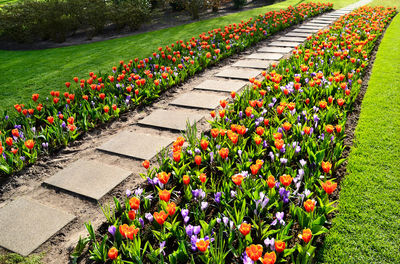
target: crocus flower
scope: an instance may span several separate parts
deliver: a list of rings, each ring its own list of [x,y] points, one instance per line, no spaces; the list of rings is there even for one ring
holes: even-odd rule
[[[114,237],[115,236],[116,228],[113,224],[112,227],[111,225],[108,229],[108,232]]]

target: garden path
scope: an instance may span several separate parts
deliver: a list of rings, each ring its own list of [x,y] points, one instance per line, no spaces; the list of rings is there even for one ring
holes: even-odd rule
[[[141,112],[132,119],[121,130],[118,126],[122,123],[115,122],[113,131],[101,136],[103,143],[97,145],[83,144],[80,155],[75,155],[77,150],[73,150],[62,157],[68,160],[65,165],[58,168],[50,175],[44,174],[39,183],[25,188],[17,188],[3,204],[0,208],[0,246],[8,250],[27,256],[33,252],[48,252],[45,263],[66,263],[69,251],[76,243],[80,235],[84,235],[83,223],[89,221],[98,228],[103,221],[102,213],[98,205],[111,202],[113,196],[120,196],[127,188],[131,188],[142,181],[137,174],[145,172],[140,163],[146,159],[155,162],[155,156],[162,148],[167,147],[186,129],[186,120],[196,124],[201,132],[209,129],[207,121],[209,110],[218,109],[220,100],[228,98],[231,91],[238,92],[246,86],[249,78],[262,78],[261,71],[268,68],[280,59],[289,57],[292,49],[306,40],[308,36],[329,25],[341,16],[360,6],[367,4],[371,0],[363,0],[344,8],[322,15],[274,36],[264,41],[252,52],[246,51],[235,59],[230,59],[226,65],[220,68],[208,70],[201,77],[182,86],[178,92],[164,95],[160,100],[148,108],[145,113]]]

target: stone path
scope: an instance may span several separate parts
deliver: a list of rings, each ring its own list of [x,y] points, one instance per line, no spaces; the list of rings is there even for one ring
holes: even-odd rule
[[[46,192],[48,186],[57,191],[50,194],[62,196],[71,201],[75,201],[77,210],[83,210],[87,204],[84,199],[99,201],[106,196],[110,196],[110,192],[117,186],[123,188],[122,182],[130,179],[133,171],[137,173],[140,161],[146,159],[150,160],[164,147],[168,147],[179,134],[177,132],[185,131],[187,120],[192,124],[208,118],[209,110],[217,108],[220,100],[228,98],[230,91],[238,91],[245,87],[249,78],[255,78],[260,77],[261,70],[267,69],[271,64],[289,56],[292,49],[305,41],[306,37],[329,25],[342,15],[346,14],[359,6],[367,4],[370,0],[364,0],[347,7],[313,19],[284,34],[278,34],[263,42],[263,46],[250,54],[241,55],[239,60],[224,67],[214,74],[206,76],[202,82],[187,88],[185,92],[173,98],[168,98],[168,106],[158,107],[155,103],[154,110],[129,128],[109,137],[102,145],[93,147],[101,154],[101,160],[95,160],[84,158],[75,161],[43,181],[45,185],[41,185],[36,188],[37,193]],[[51,199],[44,204],[35,200],[22,197],[13,201],[4,203],[0,208],[0,246],[23,255],[29,255],[74,219],[77,212],[66,211],[63,204],[52,205]],[[130,158],[132,163],[136,162],[133,169],[120,168],[115,161],[123,158]],[[91,213],[97,213],[93,208]],[[53,263],[65,263],[65,261],[56,262]]]

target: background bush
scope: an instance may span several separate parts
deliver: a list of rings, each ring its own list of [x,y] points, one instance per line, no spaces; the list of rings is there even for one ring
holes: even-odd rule
[[[117,0],[113,1],[97,0],[24,0],[22,1],[2,6],[0,10],[0,30],[1,34],[10,39],[20,42],[32,42],[39,39],[44,40],[52,40],[58,42],[64,42],[67,36],[72,34],[79,29],[86,29],[89,38],[102,32],[106,25],[115,24],[118,30],[127,26],[131,29],[138,29],[144,22],[148,21],[151,8],[150,0]]]

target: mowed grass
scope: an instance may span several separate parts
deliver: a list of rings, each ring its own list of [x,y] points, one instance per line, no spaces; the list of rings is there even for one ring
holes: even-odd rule
[[[0,110],[11,109],[14,104],[26,102],[34,92],[46,96],[52,90],[63,90],[65,81],[71,81],[74,76],[81,78],[88,78],[88,72],[111,72],[111,67],[117,64],[121,60],[128,60],[136,57],[141,58],[149,56],[160,46],[168,45],[180,39],[186,40],[202,32],[221,27],[247,19],[269,11],[288,7],[288,6],[310,1],[288,0],[276,4],[212,19],[200,21],[167,29],[110,40],[88,44],[43,50],[27,51],[8,51],[0,50]],[[335,2],[335,7],[339,8],[347,5],[357,0],[340,0]],[[331,2],[325,0],[321,2]]]
[[[373,6],[378,6],[391,7],[395,7],[400,8],[400,0],[375,0],[368,5]]]
[[[363,100],[360,118],[355,133],[356,138],[350,154],[347,169],[349,173],[342,182],[337,216],[333,219],[333,226],[322,248],[319,252],[319,259],[321,263],[360,263],[400,263],[400,18],[398,14],[387,30],[378,51],[367,91]]]

